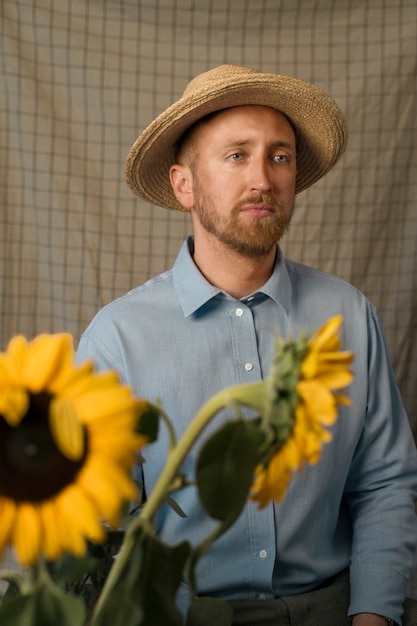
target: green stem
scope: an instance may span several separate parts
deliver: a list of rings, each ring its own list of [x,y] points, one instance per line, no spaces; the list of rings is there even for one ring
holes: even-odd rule
[[[167,415],[159,405],[157,408],[159,415],[163,421],[168,431],[169,439],[169,450],[173,449],[175,447],[176,443],[176,437],[174,429],[171,421]]]
[[[178,470],[195,442],[204,429],[221,409],[236,402],[243,385],[238,385],[221,391],[208,400],[199,411],[177,444],[170,452],[166,463],[153,490],[144,505],[139,515],[132,522],[127,530],[121,551],[113,564],[96,606],[95,617],[99,614],[116,584],[129,556],[130,551],[134,544],[136,529],[145,522],[150,523],[170,492],[170,488],[177,475]],[[93,617],[92,626],[94,626],[95,619]]]
[[[240,509],[238,513],[219,523],[211,533],[198,545],[194,548],[186,566],[185,574],[185,578],[190,590],[190,596],[195,596],[196,594],[194,573],[197,563],[215,541],[223,535],[235,522],[240,515]]]
[[[133,547],[135,539],[135,530],[138,525],[138,517],[136,517],[125,533],[122,549],[113,563],[108,576],[105,582],[96,604],[91,622],[91,626],[93,626],[97,617],[105,605],[107,599],[116,585],[119,577],[124,567],[130,552]]]
[[[2,570],[0,573],[0,580],[3,580],[20,588],[22,584],[23,580],[23,576],[14,570]]]
[[[186,456],[201,433],[220,410],[227,406],[236,405],[237,401],[238,403],[250,405],[251,391],[247,389],[249,385],[237,385],[221,391],[220,391],[206,402],[189,425],[178,443],[168,456],[168,460],[164,467],[154,488],[144,505],[139,516],[142,520],[152,520],[170,491],[170,486]],[[248,397],[248,402],[245,402],[242,397],[243,394]],[[260,383],[254,383],[252,388],[258,387]]]

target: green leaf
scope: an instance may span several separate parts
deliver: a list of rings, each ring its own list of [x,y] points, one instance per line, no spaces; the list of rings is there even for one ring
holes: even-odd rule
[[[164,544],[156,537],[148,536],[146,543],[147,564],[148,568],[147,574],[143,581],[143,594],[145,614],[143,626],[154,626],[158,624],[183,625],[183,619],[175,604],[175,595],[180,583],[185,562],[190,552],[190,547],[188,543],[184,542],[175,547],[170,547]]]
[[[167,503],[177,514],[178,515],[183,518],[186,518],[187,516],[183,510],[180,506],[171,496],[167,497]]]
[[[202,597],[193,600],[189,609],[187,616],[186,626],[213,626],[214,623],[217,626],[229,626],[233,618],[233,611],[231,605],[224,600],[216,598]]]
[[[9,583],[6,589],[0,598],[0,604],[3,602],[7,602],[8,600],[20,595],[20,591],[22,584],[24,581],[24,575],[16,571],[12,570],[2,570],[0,573],[0,580]]]
[[[68,587],[77,581],[82,580],[86,574],[94,568],[97,560],[88,554],[85,557],[77,558],[69,554],[66,554],[56,561],[48,562],[48,571],[55,582],[62,587]]]
[[[157,406],[150,404],[141,414],[136,427],[136,432],[148,436],[151,443],[157,440],[159,427],[160,413]]]
[[[201,502],[207,511],[213,518],[223,521],[232,517],[237,517],[245,504],[253,479],[254,470],[260,459],[260,448],[264,440],[264,436],[256,425],[255,421],[247,421],[239,420],[227,423],[206,442],[201,451],[197,462],[196,477]]]
[[[84,626],[86,618],[86,610],[84,604],[78,597],[61,592],[57,587],[49,585],[38,586],[32,593],[11,599],[0,606],[0,626]]]
[[[175,604],[175,595],[181,580],[185,562],[191,550],[189,544],[185,542],[175,547],[167,546],[143,527],[139,527],[133,546],[130,550],[128,559],[117,583],[100,611],[92,622],[92,626],[114,626],[118,624],[125,626],[153,626],[165,624],[172,626],[182,626],[183,622],[182,617]]]

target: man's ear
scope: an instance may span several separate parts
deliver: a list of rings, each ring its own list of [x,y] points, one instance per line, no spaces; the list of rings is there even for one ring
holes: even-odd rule
[[[174,193],[177,199],[183,207],[189,210],[194,207],[193,182],[192,174],[189,167],[185,165],[175,164],[171,166],[169,174],[171,185]]]

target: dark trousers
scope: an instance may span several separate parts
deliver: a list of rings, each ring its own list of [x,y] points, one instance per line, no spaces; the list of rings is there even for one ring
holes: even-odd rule
[[[328,585],[308,593],[291,596],[287,596],[271,600],[243,601],[235,601],[231,602],[234,611],[233,626],[351,626],[351,622],[347,616],[350,597],[349,575],[347,571],[335,577]],[[417,600],[407,599],[404,605],[404,614],[402,620],[402,626],[417,626]]]

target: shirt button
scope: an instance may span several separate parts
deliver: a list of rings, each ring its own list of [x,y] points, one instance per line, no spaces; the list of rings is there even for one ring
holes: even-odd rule
[[[235,314],[239,317],[243,316],[243,314],[244,312],[242,308],[237,308]]]
[[[259,553],[259,555],[261,559],[265,559],[267,556],[267,551],[265,550],[261,550]]]
[[[253,364],[251,363],[246,363],[244,367],[245,367],[245,370],[249,372],[250,371],[253,369]]]

